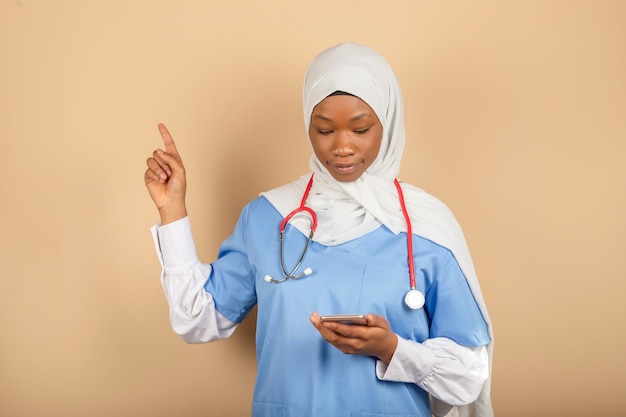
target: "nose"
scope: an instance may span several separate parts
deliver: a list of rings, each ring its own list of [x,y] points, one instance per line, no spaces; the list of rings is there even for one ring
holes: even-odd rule
[[[336,133],[335,140],[333,144],[332,152],[333,156],[339,156],[341,157],[354,155],[356,151],[354,141],[351,136],[350,132],[342,132],[340,131]]]

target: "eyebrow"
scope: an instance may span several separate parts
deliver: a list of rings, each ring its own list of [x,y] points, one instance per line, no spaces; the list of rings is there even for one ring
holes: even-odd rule
[[[350,122],[369,117],[371,117],[371,114],[367,113],[362,113],[350,118]],[[314,118],[319,119],[330,122],[334,122],[331,118],[325,117],[327,116],[317,114],[313,116]]]

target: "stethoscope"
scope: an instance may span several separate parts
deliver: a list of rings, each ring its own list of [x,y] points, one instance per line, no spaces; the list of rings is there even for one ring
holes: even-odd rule
[[[312,274],[312,269],[308,267],[304,269],[301,273],[296,274],[302,263],[307,253],[315,231],[317,227],[317,217],[314,211],[310,208],[306,206],[306,201],[310,192],[313,182],[313,175],[311,175],[303,195],[300,205],[283,219],[280,225],[280,263],[284,278],[276,279],[269,275],[264,276],[264,280],[269,283],[281,283],[289,279],[297,279]],[[288,271],[285,265],[283,248],[284,246],[284,231],[291,218],[302,212],[308,213],[310,217],[310,232],[304,249],[296,264],[292,270]],[[410,218],[407,211],[403,194],[399,181],[394,178],[394,183],[397,190],[403,215],[407,226],[407,241],[408,263],[410,282],[410,289],[406,294],[404,298],[405,304],[410,308],[416,310],[422,308],[425,302],[425,298],[423,293],[416,289],[416,284],[413,259],[412,228]]]

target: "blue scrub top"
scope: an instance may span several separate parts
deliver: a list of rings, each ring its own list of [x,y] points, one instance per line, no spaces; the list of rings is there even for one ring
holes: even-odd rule
[[[375,373],[376,358],[343,353],[325,341],[308,320],[314,310],[321,315],[378,313],[387,319],[393,331],[401,337],[419,342],[435,337],[445,337],[465,346],[473,347],[487,344],[490,340],[485,322],[466,280],[450,250],[418,236],[413,236],[414,258],[417,289],[426,295],[424,309],[410,310],[403,301],[410,285],[407,261],[406,233],[396,235],[383,226],[362,237],[337,246],[326,246],[312,241],[299,273],[308,266],[314,271],[311,275],[277,284],[265,282],[264,277],[268,274],[278,279],[283,277],[279,256],[279,226],[283,216],[263,197],[258,197],[244,208],[232,235],[224,241],[205,288],[213,296],[217,310],[232,322],[241,322],[258,302],[256,345],[258,371],[253,402],[252,416],[326,417],[385,416],[431,416],[428,394],[414,384],[378,380]],[[284,233],[285,264],[288,271],[295,266],[306,244],[307,237],[289,224]]]

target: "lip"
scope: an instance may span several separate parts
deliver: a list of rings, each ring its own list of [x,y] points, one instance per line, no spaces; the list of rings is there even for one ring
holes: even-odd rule
[[[336,172],[340,174],[345,175],[351,174],[356,171],[360,163],[356,162],[354,163],[329,163],[328,165],[333,168]]]

